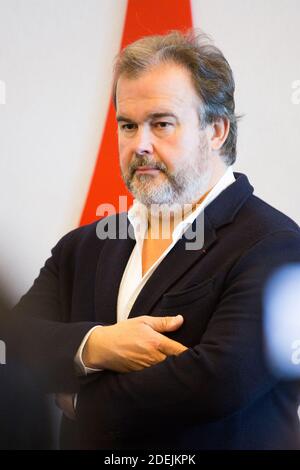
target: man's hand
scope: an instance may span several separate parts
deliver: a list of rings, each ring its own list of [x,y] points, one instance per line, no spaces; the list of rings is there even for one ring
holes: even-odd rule
[[[184,345],[168,338],[160,333],[176,331],[182,324],[184,319],[180,314],[175,317],[160,317],[144,316],[122,321],[112,326],[99,327],[93,330],[85,345],[83,352],[83,361],[86,367],[107,369],[119,372],[127,372],[139,370],[149,367],[162,361],[168,356],[179,354],[187,349]]]

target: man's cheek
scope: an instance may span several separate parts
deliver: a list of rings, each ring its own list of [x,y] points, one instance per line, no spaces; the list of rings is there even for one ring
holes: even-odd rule
[[[119,145],[119,158],[120,166],[122,171],[127,171],[130,164],[130,160],[131,160],[129,152],[126,152],[124,148],[125,147],[121,148]]]
[[[119,136],[118,141],[118,147],[120,158],[124,159],[126,155],[127,154],[128,154],[130,150],[127,142],[127,145],[123,138]]]

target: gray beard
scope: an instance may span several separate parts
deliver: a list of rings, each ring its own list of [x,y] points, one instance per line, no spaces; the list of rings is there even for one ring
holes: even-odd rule
[[[146,156],[141,156],[130,164],[129,169],[127,174],[122,173],[123,179],[128,189],[136,199],[149,208],[153,205],[157,206],[164,205],[170,206],[174,204],[182,206],[195,203],[207,192],[209,183],[211,176],[211,170],[208,162],[208,158],[203,158],[198,165],[186,165],[184,169],[179,169],[176,173],[170,174],[165,165],[159,162],[157,164],[152,161]],[[138,175],[134,172],[137,166],[145,166],[152,165],[160,169],[165,175],[164,181],[158,184],[153,184],[153,175]]]

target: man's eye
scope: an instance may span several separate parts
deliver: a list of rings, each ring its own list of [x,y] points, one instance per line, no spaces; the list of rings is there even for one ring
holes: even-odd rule
[[[164,121],[160,121],[162,122],[158,122],[154,124],[155,127],[159,129],[167,129],[171,127],[173,127],[173,123],[168,122]]]
[[[136,125],[133,123],[126,123],[121,125],[121,129],[128,132],[132,131],[136,129]]]

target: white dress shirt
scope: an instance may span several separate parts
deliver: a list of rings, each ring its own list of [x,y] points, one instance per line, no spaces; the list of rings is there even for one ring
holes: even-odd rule
[[[123,274],[119,289],[117,303],[117,321],[126,320],[136,299],[144,286],[154,271],[177,242],[182,236],[182,235],[204,209],[209,204],[224,190],[236,180],[230,165],[218,182],[199,205],[185,218],[174,227],[172,234],[172,241],[162,254],[153,264],[143,276],[142,270],[142,252],[143,244],[148,227],[148,218],[147,211],[144,205],[136,199],[128,212],[128,219],[133,227],[136,243],[130,256]],[[75,361],[82,373],[85,374],[101,370],[97,369],[86,368],[82,360],[82,352],[85,344],[89,336],[94,329],[102,326],[96,326],[90,330],[85,336],[76,354]]]

